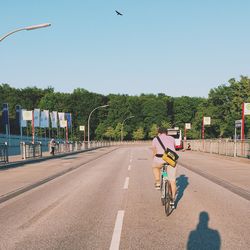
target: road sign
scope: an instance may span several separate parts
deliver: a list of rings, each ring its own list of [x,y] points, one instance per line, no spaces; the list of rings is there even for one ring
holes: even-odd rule
[[[203,120],[204,118],[203,122],[204,120],[204,125],[210,125],[211,123],[211,117],[204,117]]]
[[[250,103],[244,103],[244,115],[250,115]]]
[[[85,126],[80,126],[79,129],[81,131],[85,131]]]
[[[187,129],[191,129],[191,123],[185,123],[185,128]]]
[[[240,128],[242,125],[242,120],[236,120],[235,122],[235,126],[236,128]]]

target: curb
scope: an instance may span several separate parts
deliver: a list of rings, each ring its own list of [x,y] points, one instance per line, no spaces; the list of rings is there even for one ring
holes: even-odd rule
[[[73,155],[86,152],[95,150],[104,147],[94,147],[96,148],[87,149],[76,151],[65,153],[57,154],[53,156],[46,156],[38,158],[31,159],[18,161],[16,162],[9,163],[1,165],[0,166],[0,171],[3,170],[7,170],[7,169],[19,167],[27,164],[31,164],[33,163],[40,162],[53,159],[60,158],[71,155]]]

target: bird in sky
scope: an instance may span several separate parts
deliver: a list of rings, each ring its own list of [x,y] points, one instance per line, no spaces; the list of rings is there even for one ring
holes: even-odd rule
[[[115,10],[116,14],[121,16],[124,15],[116,10],[116,12]]]

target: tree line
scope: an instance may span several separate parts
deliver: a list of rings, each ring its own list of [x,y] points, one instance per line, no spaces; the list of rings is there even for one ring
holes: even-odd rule
[[[138,96],[134,96],[122,94],[114,94],[104,95],[90,92],[85,89],[81,88],[74,89],[72,93],[67,93],[57,92],[51,87],[43,89],[35,87],[16,88],[4,83],[0,85],[0,106],[4,103],[8,103],[9,107],[11,134],[19,134],[18,125],[15,118],[15,106],[20,104],[22,108],[29,110],[36,108],[53,111],[72,113],[72,132],[70,136],[72,140],[83,140],[83,132],[79,131],[79,126],[83,125],[87,126],[89,114],[95,108],[99,106],[109,104],[107,108],[99,109],[94,112],[91,117],[91,124],[90,129],[91,139],[101,139],[120,140],[122,131],[124,140],[141,139],[146,140],[154,137],[158,126],[173,127],[179,127],[184,131],[185,123],[191,123],[191,130],[186,131],[188,139],[197,139],[201,138],[202,123],[202,116],[211,116],[211,125],[205,127],[205,138],[232,138],[234,134],[234,128],[235,120],[241,119],[242,109],[242,103],[250,102],[250,78],[242,75],[239,80],[231,79],[227,83],[210,90],[207,98],[201,97],[190,97],[186,96],[176,97],[169,96],[164,93],[154,94],[142,94]],[[245,132],[246,138],[250,138],[250,116],[245,116]],[[0,133],[4,133],[5,129],[1,122]]]

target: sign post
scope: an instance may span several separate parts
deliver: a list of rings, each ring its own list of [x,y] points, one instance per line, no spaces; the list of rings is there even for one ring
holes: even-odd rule
[[[83,125],[82,124],[79,128],[80,131],[84,131],[84,143],[85,141],[85,126]]]
[[[237,128],[241,128],[242,126],[242,120],[236,120],[235,123],[235,128],[234,143],[234,157],[236,157],[237,153]]]
[[[205,125],[211,125],[211,117],[204,117],[203,115],[202,124],[202,137],[203,145],[203,149],[204,151],[204,147],[205,133]]]
[[[241,146],[242,150],[242,155],[244,152],[244,141],[245,137],[244,130],[245,129],[244,126],[245,122],[244,119],[245,115],[250,115],[250,103],[242,103],[242,117],[241,132],[241,136],[242,148]]]
[[[191,129],[191,123],[185,123],[184,136],[184,142],[185,146],[184,144],[184,150],[186,148],[186,144],[187,136],[186,134],[188,129]]]

